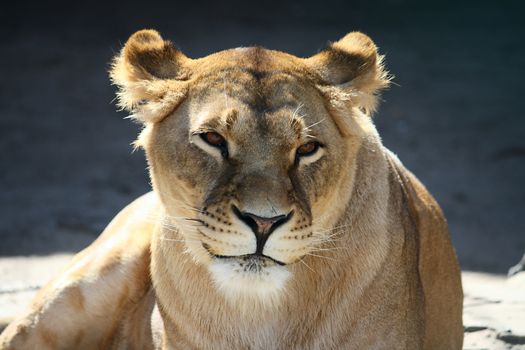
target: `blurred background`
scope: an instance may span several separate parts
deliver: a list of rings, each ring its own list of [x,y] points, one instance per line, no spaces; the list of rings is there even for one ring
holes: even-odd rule
[[[114,100],[115,88],[110,85],[107,74],[110,61],[133,31],[144,28],[155,28],[192,58],[231,47],[259,45],[303,56],[311,55],[350,31],[359,30],[371,36],[386,57],[387,67],[396,77],[374,119],[385,144],[427,185],[445,210],[462,268],[468,270],[504,273],[520,259],[525,250],[525,138],[524,94],[525,58],[523,7],[519,1],[352,1],[265,1],[255,2],[235,0],[226,2],[173,1],[160,3],[123,1],[50,3],[26,1],[1,5],[0,24],[4,35],[0,48],[0,257],[8,257],[76,252],[92,242],[108,222],[124,205],[150,189],[143,152],[133,152],[130,146],[140,127],[123,118],[126,114],[116,111]]]

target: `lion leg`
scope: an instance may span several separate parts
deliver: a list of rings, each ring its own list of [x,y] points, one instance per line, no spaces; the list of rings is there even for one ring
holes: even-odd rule
[[[94,243],[74,257],[72,261],[55,279],[50,282],[37,294],[27,313],[10,324],[0,336],[0,349],[78,349],[111,348],[122,327],[122,321],[129,317],[130,310],[146,311],[150,295],[151,283],[149,273],[150,251],[150,240],[154,225],[150,218],[156,207],[156,199],[151,193],[138,199],[123,210],[111,223]]]
[[[131,306],[123,317],[118,333],[113,336],[113,342],[112,349],[117,350],[151,350],[156,349],[152,331],[152,317],[155,304],[155,294],[153,288],[150,288],[149,292],[137,303]]]

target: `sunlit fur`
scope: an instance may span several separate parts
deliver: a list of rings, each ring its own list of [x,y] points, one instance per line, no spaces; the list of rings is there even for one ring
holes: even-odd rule
[[[154,190],[122,210],[95,243],[80,254],[63,273],[40,292],[31,309],[8,327],[0,337],[0,349],[91,349],[96,348],[151,349],[460,349],[463,335],[460,273],[441,209],[419,181],[382,144],[370,115],[377,107],[378,93],[390,83],[375,44],[364,34],[353,32],[308,59],[258,47],[225,50],[199,59],[188,58],[153,30],[143,30],[133,34],[112,64],[111,79],[118,87],[118,105],[144,126],[135,146],[145,149]],[[265,217],[284,216],[288,220],[258,242],[252,226],[239,212]],[[227,142],[226,151],[206,144],[198,134],[217,131]],[[313,139],[323,146],[309,157],[297,156],[297,149]]]
[[[285,284],[290,277],[290,273],[287,268],[273,263],[269,266],[263,265],[263,262],[241,262],[229,260],[217,259],[210,264],[209,269],[212,274],[212,278],[216,285],[224,294],[230,303],[243,305],[249,308],[253,308],[253,302],[274,305],[280,303],[282,294],[285,289]]]

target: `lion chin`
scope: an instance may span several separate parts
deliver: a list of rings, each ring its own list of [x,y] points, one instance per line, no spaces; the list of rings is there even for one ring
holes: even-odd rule
[[[286,283],[289,279],[291,274],[287,267],[278,264],[270,259],[260,256],[251,255],[247,256],[226,258],[215,258],[213,262],[208,266],[213,281],[217,288],[229,301],[237,304],[243,300],[257,302],[267,305],[273,305],[278,303],[285,291]]]

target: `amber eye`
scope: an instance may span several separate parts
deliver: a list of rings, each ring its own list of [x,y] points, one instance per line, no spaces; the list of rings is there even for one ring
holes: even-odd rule
[[[311,141],[302,145],[297,149],[296,153],[298,157],[308,156],[312,155],[318,150],[320,146],[319,142],[315,141]]]
[[[206,143],[221,150],[221,154],[226,158],[228,156],[228,152],[227,143],[224,137],[219,134],[220,133],[212,132],[204,132],[206,133],[201,133],[200,136]]]
[[[207,143],[212,146],[219,147],[225,144],[226,142],[224,138],[219,134],[215,132],[208,132],[200,134],[201,138]]]

